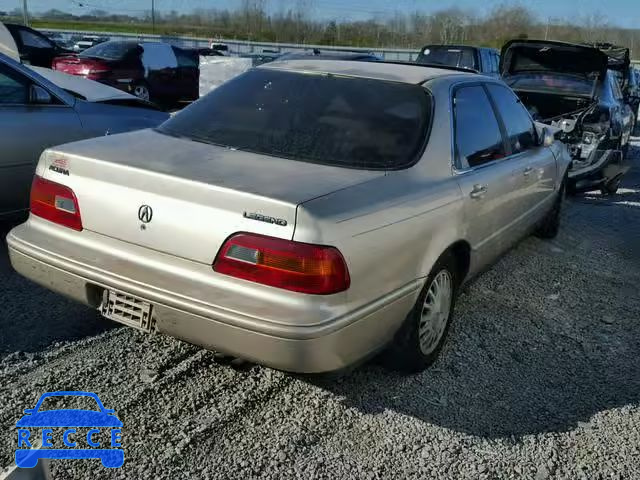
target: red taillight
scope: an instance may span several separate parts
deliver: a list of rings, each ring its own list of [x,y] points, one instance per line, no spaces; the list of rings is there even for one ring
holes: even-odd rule
[[[77,199],[73,191],[69,188],[65,186],[45,179],[36,175],[32,183],[30,205],[31,213],[37,216],[58,224],[80,231],[83,229],[79,207]]]
[[[344,258],[336,248],[302,243],[254,234],[240,233],[229,238],[222,247],[213,265],[216,272],[262,284],[297,292],[320,295],[334,294],[348,289],[350,285],[350,278]]]

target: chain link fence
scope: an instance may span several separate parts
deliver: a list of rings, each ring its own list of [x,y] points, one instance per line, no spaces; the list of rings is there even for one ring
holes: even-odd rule
[[[414,61],[419,53],[418,50],[385,48],[363,48],[343,46],[311,45],[259,42],[222,39],[205,39],[201,38],[144,34],[132,34],[101,32],[59,30],[47,29],[45,33],[60,33],[64,42],[70,42],[77,37],[93,35],[116,40],[162,41],[170,44],[187,48],[208,48],[211,42],[227,45],[231,54],[241,55],[267,52],[274,53],[282,53],[308,50],[316,48],[323,50],[373,53],[388,61]]]

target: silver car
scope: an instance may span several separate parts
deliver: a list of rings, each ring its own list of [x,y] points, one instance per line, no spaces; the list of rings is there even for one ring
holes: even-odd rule
[[[67,142],[157,126],[169,117],[149,104],[118,90],[84,79],[37,67],[26,67],[0,52],[0,144],[2,151],[0,158],[0,218],[27,209],[29,204],[29,192],[38,158],[46,148]]]
[[[176,115],[158,129],[80,142],[48,150],[38,164],[29,220],[8,234],[11,263],[19,273],[53,290],[100,310],[107,318],[147,331],[160,331],[199,345],[287,371],[320,372],[341,369],[385,350],[392,365],[407,371],[422,370],[434,361],[444,341],[460,287],[529,232],[552,238],[558,231],[569,157],[548,128],[536,125],[510,89],[500,81],[470,73],[408,65],[338,61],[298,60],[271,62],[235,78]]]

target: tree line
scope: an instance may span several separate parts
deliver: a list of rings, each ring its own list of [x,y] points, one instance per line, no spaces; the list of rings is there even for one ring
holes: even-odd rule
[[[420,11],[408,12],[396,12],[390,15],[375,15],[365,20],[319,20],[314,14],[314,0],[294,0],[291,6],[276,12],[269,9],[268,0],[242,0],[237,9],[196,9],[190,12],[164,11],[154,13],[156,33],[271,42],[355,46],[359,47],[416,48],[429,43],[464,44],[499,47],[512,38],[542,38],[580,43],[609,42],[640,50],[640,30],[622,28],[612,24],[600,15],[594,14],[569,19],[557,18],[543,18],[525,6],[505,4],[494,8],[483,15],[457,8],[448,8],[428,13]],[[50,10],[37,15],[38,20],[70,23],[84,23],[138,27],[148,31],[152,20],[151,12],[136,16],[115,14],[102,10],[93,10],[80,16],[58,10]],[[22,12],[17,10],[10,14],[20,17]]]

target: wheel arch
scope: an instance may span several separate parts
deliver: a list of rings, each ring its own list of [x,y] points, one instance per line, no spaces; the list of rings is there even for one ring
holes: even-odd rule
[[[440,241],[432,242],[431,247],[424,257],[421,269],[421,276],[426,279],[433,268],[443,257],[450,255],[456,260],[456,273],[458,277],[458,283],[463,284],[470,272],[472,251],[470,243],[466,240],[457,236],[449,236],[445,240],[444,236]]]
[[[464,283],[470,271],[471,259],[471,245],[465,240],[458,240],[452,244],[445,250],[441,256],[442,258],[446,255],[452,255],[456,261],[456,266],[459,284]]]

